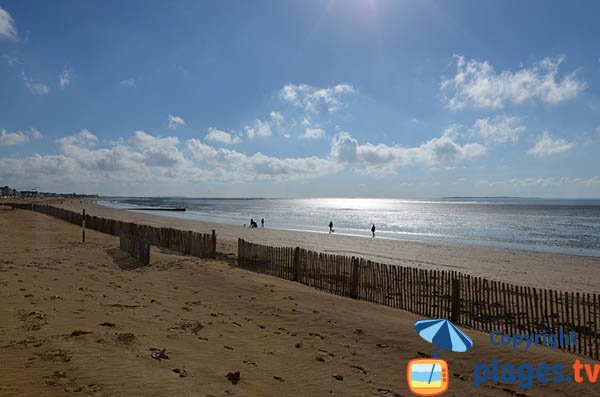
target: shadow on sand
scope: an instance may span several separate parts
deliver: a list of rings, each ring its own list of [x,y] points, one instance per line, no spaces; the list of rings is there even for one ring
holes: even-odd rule
[[[123,270],[134,270],[145,266],[126,252],[125,252],[118,248],[112,248],[105,251],[113,260],[116,265]]]

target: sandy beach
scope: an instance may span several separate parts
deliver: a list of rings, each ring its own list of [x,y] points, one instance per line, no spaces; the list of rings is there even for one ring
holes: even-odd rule
[[[502,249],[483,248],[470,245],[447,245],[408,241],[329,234],[324,224],[323,233],[283,230],[265,228],[251,229],[240,226],[194,221],[115,209],[99,206],[92,200],[65,200],[54,204],[80,213],[84,207],[88,214],[158,226],[165,226],[208,233],[214,228],[218,236],[218,252],[229,255],[236,253],[238,237],[257,243],[278,246],[300,247],[321,252],[362,257],[383,263],[432,269],[454,270],[469,274],[520,285],[540,287],[567,291],[596,293],[600,284],[600,258]]]
[[[151,266],[136,268],[136,262],[117,249],[118,238],[88,230],[86,244],[80,242],[80,228],[42,214],[17,210],[0,210],[1,291],[0,332],[0,396],[58,396],[73,393],[102,396],[286,396],[290,395],[313,396],[328,395],[351,396],[409,396],[405,378],[406,363],[413,358],[432,354],[432,346],[415,335],[414,324],[418,317],[401,311],[322,293],[302,285],[235,268],[233,261],[200,259],[152,249]],[[530,390],[520,390],[518,386],[488,382],[476,390],[473,385],[473,365],[496,358],[502,362],[562,363],[568,369],[577,356],[538,347],[526,351],[491,345],[486,334],[469,330],[475,346],[466,354],[444,353],[451,372],[449,396],[539,396],[598,395],[594,384],[535,384]]]

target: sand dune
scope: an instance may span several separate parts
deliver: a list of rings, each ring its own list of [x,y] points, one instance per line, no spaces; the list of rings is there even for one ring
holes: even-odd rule
[[[305,286],[242,270],[223,260],[205,260],[152,250],[151,267],[136,267],[135,262],[117,249],[117,238],[88,230],[86,244],[80,243],[80,228],[43,215],[26,211],[0,210],[0,300],[0,396],[56,396],[74,393],[99,396],[294,396],[409,396],[405,378],[405,367],[410,358],[431,354],[432,346],[415,336],[413,324],[418,318],[408,313],[318,292]],[[526,352],[491,346],[485,334],[470,331],[476,346],[467,354],[448,353],[443,355],[450,365],[451,386],[447,396],[571,396],[575,391],[581,396],[597,395],[597,386],[586,384],[535,384],[531,390],[522,391],[515,385],[486,384],[479,389],[473,387],[473,364],[497,357],[503,362],[559,362],[569,367],[575,356],[536,347]]]

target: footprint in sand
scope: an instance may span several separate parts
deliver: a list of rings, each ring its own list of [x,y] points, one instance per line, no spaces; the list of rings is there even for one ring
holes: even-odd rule
[[[40,359],[40,360],[48,362],[68,362],[71,360],[71,356],[65,350],[59,349],[55,349],[53,350],[49,350],[42,353],[36,353]]]
[[[23,310],[20,310],[18,315],[20,319],[23,323],[22,327],[28,331],[37,331],[47,324],[46,314],[40,310],[36,310],[28,312]]]
[[[183,378],[188,376],[187,371],[184,369],[183,369],[176,368],[172,369],[172,372],[179,375],[179,377],[181,377]]]
[[[362,367],[357,365],[352,365],[348,366],[353,370],[353,372],[357,373],[361,373],[365,375],[367,375],[367,371]]]
[[[63,371],[55,371],[52,375],[45,377],[45,381],[46,385],[56,387],[62,388],[65,392],[70,393],[79,393],[83,392],[86,394],[92,394],[101,392],[102,388],[97,385],[93,384],[83,385],[79,384],[73,377],[69,376]]]
[[[130,345],[134,343],[136,338],[134,334],[132,333],[127,332],[125,333],[121,333],[117,334],[116,341],[118,344],[125,345]]]

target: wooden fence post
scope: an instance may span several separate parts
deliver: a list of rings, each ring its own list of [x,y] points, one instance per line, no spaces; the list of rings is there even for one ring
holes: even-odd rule
[[[301,278],[300,259],[300,249],[301,248],[297,247],[294,249],[293,256],[293,281],[300,282]]]
[[[458,324],[460,313],[461,308],[460,289],[460,278],[452,278],[452,288],[451,303],[452,301],[451,310],[451,322]]]
[[[352,257],[351,265],[351,269],[352,273],[351,272],[350,293],[350,297],[354,299],[358,299],[359,276],[359,269],[360,263],[358,258],[354,257]]]
[[[211,251],[210,256],[211,258],[215,258],[216,256],[216,232],[213,228],[211,238]]]
[[[82,242],[85,243],[85,237],[86,219],[86,214],[85,209],[83,209],[82,226]]]

